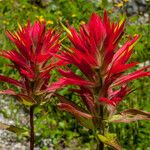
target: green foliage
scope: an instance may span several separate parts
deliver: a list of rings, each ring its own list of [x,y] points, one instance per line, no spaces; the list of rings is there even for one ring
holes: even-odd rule
[[[84,24],[88,19],[92,12],[94,11],[100,14],[102,13],[104,8],[108,10],[112,19],[121,18],[123,14],[111,14],[112,10],[111,11],[112,4],[108,4],[107,0],[101,2],[94,0],[95,1],[79,0],[52,0],[43,8],[36,5],[32,5],[26,0],[9,0],[11,1],[0,0],[0,49],[11,49],[15,48],[8,39],[5,34],[5,30],[13,30],[17,28],[18,24],[25,25],[29,19],[32,22],[37,19],[41,20],[45,19],[49,22],[49,27],[54,27],[61,32],[62,28],[60,24],[60,21],[66,24],[66,22],[78,28],[80,24]],[[41,149],[46,150],[49,148],[41,143],[42,139],[51,139],[55,149],[70,147],[72,149],[76,149],[78,146],[78,150],[83,149],[92,149],[95,147],[94,138],[90,132],[91,131],[87,132],[87,130],[79,125],[72,116],[61,111],[57,110],[55,102],[50,102],[36,108],[35,113],[36,119],[35,123],[37,136],[36,145],[40,145]],[[150,127],[147,121],[143,122],[138,122],[130,124],[124,124],[120,123],[115,125],[112,125],[110,129],[112,132],[117,133],[119,140],[123,146],[125,150],[131,149],[132,150],[141,150],[150,147],[149,140],[150,142]],[[135,53],[132,58],[136,61],[145,62],[149,60],[150,56],[150,42],[149,25],[143,24],[132,24],[140,16],[134,16],[127,19],[127,23],[130,22],[127,26],[126,30],[127,34],[131,34],[132,36],[136,33],[141,34],[141,39],[137,44],[135,48]],[[138,108],[150,111],[150,101],[149,97],[150,89],[150,79],[147,78],[134,81],[132,85],[134,89],[138,89],[130,94],[124,102],[119,107],[120,111],[124,109],[130,108]],[[0,113],[4,115],[6,118],[10,118],[15,121],[16,120],[16,125],[22,125],[21,119],[17,119],[15,117],[20,117],[19,110],[20,105],[18,103],[14,106],[14,100],[8,100],[8,109],[11,111],[8,113],[6,108],[2,109],[2,103],[0,100]],[[16,71],[9,68],[4,65],[9,63],[6,59],[0,58],[0,74],[2,73],[18,79],[19,75],[16,74]],[[79,102],[78,97],[70,92],[66,88],[59,92],[63,95],[67,95],[70,99],[74,101]],[[0,88],[4,89],[9,86],[0,82]],[[74,67],[72,67],[76,71],[77,75],[82,73]],[[54,77],[59,76],[57,72],[53,71]],[[127,39],[126,34],[124,39]],[[66,39],[63,41],[67,43]],[[56,81],[56,78],[52,79]]]
[[[14,125],[8,125],[0,122],[0,129],[5,130],[7,130],[15,133],[19,135],[25,136],[29,136],[29,134],[28,130],[27,130],[13,126]]]

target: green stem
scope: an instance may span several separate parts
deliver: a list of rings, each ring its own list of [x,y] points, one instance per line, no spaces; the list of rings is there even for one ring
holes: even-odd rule
[[[30,150],[34,150],[34,141],[35,137],[34,128],[34,106],[31,106],[30,109]]]

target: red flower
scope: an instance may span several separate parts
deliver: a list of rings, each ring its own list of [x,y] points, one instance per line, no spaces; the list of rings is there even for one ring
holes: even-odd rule
[[[110,105],[117,106],[122,99],[131,92],[131,88],[130,90],[127,86],[128,85],[124,86],[123,86],[118,90],[113,91],[113,89],[109,88],[108,95],[107,97],[109,98],[104,97],[100,97],[99,101],[100,99],[100,101]]]
[[[22,27],[18,32],[12,33],[9,31],[6,32],[11,41],[16,45],[17,49],[9,51],[0,50],[0,55],[8,59],[14,64],[9,66],[15,69],[17,69],[20,74],[20,78],[21,77],[19,81],[6,76],[0,75],[0,81],[2,81],[7,82],[19,87],[21,90],[21,94],[19,96],[24,99],[35,99],[34,101],[38,101],[40,99],[35,98],[35,95],[46,89],[49,85],[49,80],[51,75],[49,73],[52,68],[56,65],[56,61],[53,58],[54,54],[55,55],[59,48],[58,40],[59,34],[55,34],[53,29],[48,29],[50,30],[46,31],[46,22],[42,23],[38,21],[31,25],[29,21],[27,25],[27,26]],[[13,93],[9,91],[13,91],[11,90],[7,90],[5,91],[1,91],[1,93],[7,94],[11,94]],[[13,94],[14,95],[18,96],[18,94]]]
[[[70,27],[66,31],[68,32],[68,36],[70,40],[73,45],[68,51],[61,51],[58,57],[68,64],[72,64],[79,68],[83,74],[82,77],[75,74],[67,67],[67,71],[59,71],[63,78],[53,84],[49,90],[53,89],[54,90],[70,84],[78,86],[78,89],[72,91],[76,92],[80,97],[83,103],[86,107],[86,110],[81,111],[85,113],[90,113],[94,117],[99,117],[99,108],[101,104],[117,106],[124,97],[132,91],[127,88],[127,82],[131,81],[138,78],[145,76],[150,76],[150,72],[145,70],[149,68],[147,67],[142,69],[126,75],[123,73],[128,69],[134,67],[138,62],[128,62],[133,52],[133,48],[137,41],[139,36],[137,34],[132,40],[128,39],[124,45],[118,48],[118,44],[124,32],[124,25],[126,21],[122,20],[118,23],[111,22],[107,16],[106,12],[104,12],[104,17],[102,18],[93,12],[91,18],[87,24],[80,27],[80,32],[78,33],[74,28]],[[68,103],[68,101],[64,101],[58,106],[66,111],[70,112],[69,108],[63,106]],[[119,88],[116,92],[114,89],[115,86],[119,86]],[[79,120],[80,114],[76,115],[75,115]],[[77,104],[72,105],[74,108]]]
[[[72,52],[62,52],[61,58],[68,62],[68,63],[76,65],[89,79],[97,82],[97,79],[96,70],[102,68],[101,72],[105,72],[103,71],[106,70],[107,64],[109,64],[112,60],[115,50],[120,39],[124,31],[124,22],[115,24],[116,23],[110,23],[105,11],[104,15],[104,19],[95,14],[93,14],[88,24],[81,26],[80,30],[80,34],[79,35],[75,29],[70,27],[70,33],[72,33],[68,35],[70,40],[74,46],[74,48],[70,48]]]

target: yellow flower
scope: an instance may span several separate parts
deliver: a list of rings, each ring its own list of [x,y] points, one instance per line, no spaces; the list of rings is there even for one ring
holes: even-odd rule
[[[84,25],[85,23],[85,21],[80,21],[80,25]]]
[[[36,18],[41,22],[43,22],[45,20],[43,16],[41,15],[42,16],[37,16],[36,14]]]
[[[44,20],[43,16],[40,16],[39,19],[40,22],[43,22]]]
[[[36,10],[38,8],[36,6],[32,5],[32,8]]]
[[[112,14],[112,10],[108,10],[109,13]]]
[[[75,16],[76,18],[76,14],[72,14],[73,19]]]
[[[121,6],[122,8],[123,4],[122,2],[115,4],[115,6],[120,8]]]
[[[60,11],[56,11],[57,16],[58,15],[62,15],[62,12]]]
[[[125,3],[129,1],[130,0],[123,0],[124,3],[125,1]]]
[[[27,7],[24,5],[22,5],[23,10],[25,8]]]
[[[2,24],[9,25],[9,21],[5,20],[1,21],[4,23]]]
[[[53,24],[55,23],[51,20],[49,20],[48,19],[47,24]]]
[[[134,37],[138,35],[139,34],[134,34]]]

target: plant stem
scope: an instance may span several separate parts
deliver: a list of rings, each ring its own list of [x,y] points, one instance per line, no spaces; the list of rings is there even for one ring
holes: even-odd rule
[[[103,142],[99,141],[97,144],[97,150],[104,150],[104,146]]]
[[[34,150],[34,141],[35,137],[34,132],[34,106],[31,106],[30,109],[30,150]]]
[[[103,115],[103,106],[100,106],[100,114],[101,118],[100,122],[99,133],[102,135],[104,135],[104,128]],[[102,142],[98,139],[97,144],[97,150],[104,150],[104,143]]]

